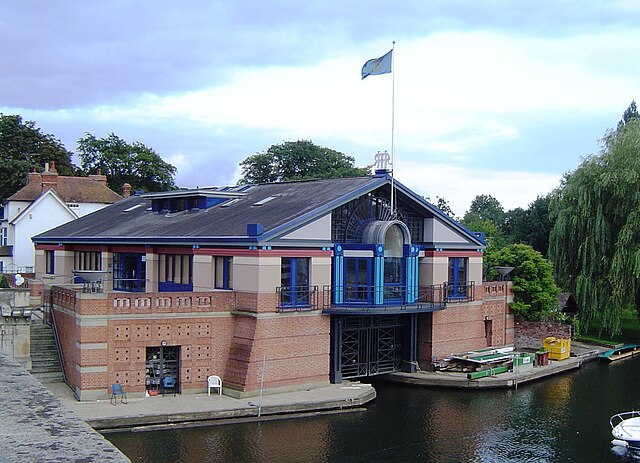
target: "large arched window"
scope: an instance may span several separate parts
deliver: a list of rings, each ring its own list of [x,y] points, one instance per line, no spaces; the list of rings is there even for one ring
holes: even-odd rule
[[[403,299],[405,278],[404,273],[404,239],[405,235],[401,227],[397,224],[393,224],[387,228],[384,237],[384,297],[385,301],[397,301]]]

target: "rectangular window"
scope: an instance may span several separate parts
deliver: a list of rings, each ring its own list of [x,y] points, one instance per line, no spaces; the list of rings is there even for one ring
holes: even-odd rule
[[[159,291],[164,292],[193,291],[193,259],[192,255],[168,254],[160,254],[158,264],[158,279]]]
[[[468,259],[461,257],[454,257],[449,259],[448,279],[449,278],[447,289],[447,295],[449,299],[463,299],[467,298],[468,287],[467,276]]]
[[[48,274],[54,274],[55,272],[55,255],[54,251],[50,250],[45,250],[45,273]]]
[[[8,229],[7,227],[3,227],[1,228],[0,229],[0,246],[7,246],[8,244]]]
[[[345,268],[344,301],[350,303],[371,303],[372,285],[372,258],[348,257],[345,260]]]
[[[310,258],[287,258],[283,257],[281,263],[281,306],[290,307],[304,307],[310,305],[309,270]]]
[[[76,251],[74,254],[74,270],[87,270],[100,271],[102,270],[101,255],[101,251]]]
[[[144,292],[146,289],[146,258],[145,254],[139,253],[115,253],[114,257],[113,277],[114,279],[114,289],[129,292]]]
[[[215,289],[233,289],[233,257],[224,257],[215,257]]]

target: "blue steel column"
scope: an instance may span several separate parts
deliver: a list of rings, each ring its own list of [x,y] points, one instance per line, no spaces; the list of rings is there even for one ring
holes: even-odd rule
[[[384,246],[380,245],[376,245],[374,253],[374,305],[380,305],[384,304]]]
[[[344,259],[342,246],[336,245],[334,247],[333,270],[333,303],[336,305],[342,305],[344,302],[344,289],[343,285],[344,277]]]
[[[409,252],[405,252],[406,257],[405,260],[406,288],[406,303],[411,304],[418,300],[418,246],[407,246]]]

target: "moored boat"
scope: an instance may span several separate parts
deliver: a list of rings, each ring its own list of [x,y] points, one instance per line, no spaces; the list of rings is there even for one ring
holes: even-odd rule
[[[610,419],[610,424],[612,428],[612,434],[615,439],[612,442],[612,444],[625,446],[636,451],[640,450],[640,411],[632,411],[628,412],[624,412],[614,415]]]
[[[627,358],[640,353],[640,345],[634,344],[629,344],[603,352],[597,356],[601,360],[605,360],[610,362]]]

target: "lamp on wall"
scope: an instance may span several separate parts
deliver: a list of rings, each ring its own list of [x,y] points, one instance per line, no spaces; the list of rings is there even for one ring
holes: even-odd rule
[[[500,281],[506,281],[506,279],[507,275],[515,269],[515,267],[501,266],[494,266],[493,269],[497,271],[500,275]]]

